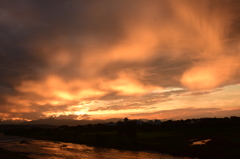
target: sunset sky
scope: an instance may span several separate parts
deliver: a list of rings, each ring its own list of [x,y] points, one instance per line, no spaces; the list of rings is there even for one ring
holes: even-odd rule
[[[102,119],[127,117],[131,119],[179,119],[209,117],[240,116],[240,1],[234,0],[108,0],[0,0],[0,117],[3,121],[7,119],[20,120],[32,120],[51,117],[58,119]]]

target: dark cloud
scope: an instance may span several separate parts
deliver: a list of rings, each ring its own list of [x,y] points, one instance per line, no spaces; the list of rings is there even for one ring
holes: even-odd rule
[[[58,119],[68,119],[75,120],[73,119],[77,120],[75,119],[80,120],[78,119],[85,120],[89,120],[91,117],[92,116],[87,114],[79,115],[74,114],[71,114],[67,115],[63,115],[55,116],[51,116],[51,118]]]
[[[137,109],[150,109],[154,107],[149,107],[152,105],[161,102],[166,102],[172,100],[173,95],[174,96],[178,96],[183,94],[186,93],[186,90],[168,90],[170,91],[162,92],[155,92],[149,93],[139,97],[132,97],[124,98],[124,100],[110,102],[103,107],[100,107],[89,109],[89,111],[97,111],[112,110],[116,111],[120,110]],[[117,95],[113,96],[116,97],[116,96]]]
[[[217,88],[212,90],[196,91],[191,91],[193,92],[190,91],[182,94],[182,96],[198,96],[212,93],[224,90],[221,88]]]
[[[174,100],[175,97],[180,96],[196,96],[196,99],[198,96],[210,94],[215,92],[222,91],[222,89],[219,89],[218,87],[218,89],[202,91],[189,91],[181,89],[172,90],[155,92],[150,93],[140,97],[123,98],[125,99],[118,102],[113,102],[115,103],[110,102],[103,107],[100,107],[89,109],[89,111],[100,111],[111,110],[116,111],[120,110],[137,109],[141,109],[148,110],[153,108],[154,107],[149,107],[154,104],[167,102],[173,100]]]

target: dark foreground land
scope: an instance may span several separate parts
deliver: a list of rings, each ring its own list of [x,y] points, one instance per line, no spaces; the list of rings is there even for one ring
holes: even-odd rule
[[[126,120],[123,122],[118,122],[116,126],[109,126],[101,124],[80,126],[63,126],[55,128],[19,128],[1,130],[7,135],[13,135],[29,137],[37,139],[60,141],[84,144],[96,146],[132,150],[153,150],[178,156],[195,157],[207,159],[207,158],[216,159],[235,159],[240,158],[240,120],[237,116],[233,118],[221,118],[203,119],[201,120],[197,119],[173,121],[169,120],[170,121],[163,122],[159,125],[144,123],[139,126],[135,120]],[[212,139],[205,144],[201,145],[191,145],[195,141],[204,140],[207,139]]]
[[[18,153],[8,151],[1,148],[0,149],[0,158],[3,159],[30,159],[28,157],[21,155]]]

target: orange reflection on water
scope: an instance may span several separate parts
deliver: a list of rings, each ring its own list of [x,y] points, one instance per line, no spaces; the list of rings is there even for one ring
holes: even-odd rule
[[[58,142],[38,140],[33,140],[28,144],[22,144],[18,142],[7,142],[1,143],[0,141],[0,147],[6,149],[10,151],[26,153],[28,157],[36,159],[60,159],[64,158],[79,159],[79,158],[84,159],[151,159],[155,158],[174,159],[190,159],[192,158],[182,157],[178,157],[165,154],[157,153],[159,152],[137,151],[132,151],[112,149],[97,147],[91,147],[84,145],[70,143]]]

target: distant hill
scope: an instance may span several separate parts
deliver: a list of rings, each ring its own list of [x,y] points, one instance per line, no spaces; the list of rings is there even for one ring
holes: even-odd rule
[[[58,126],[65,125],[73,126],[80,125],[95,124],[102,123],[115,122],[123,120],[122,118],[114,118],[103,120],[98,119],[94,120],[82,120],[64,119],[60,119],[49,118],[45,119],[41,119],[29,121],[11,120],[0,121],[0,125],[18,125],[18,124],[21,125],[54,125]]]

